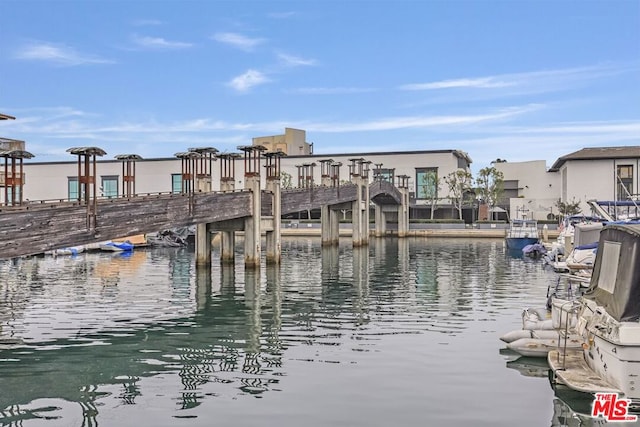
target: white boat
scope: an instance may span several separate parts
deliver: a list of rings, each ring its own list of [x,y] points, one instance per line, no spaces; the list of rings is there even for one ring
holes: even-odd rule
[[[539,242],[539,234],[537,226],[537,221],[533,220],[514,219],[510,221],[510,225],[506,235],[506,245],[509,250],[520,251],[526,246],[535,244]]]
[[[554,350],[549,352],[548,361],[552,370],[554,381],[575,390],[588,393],[609,392],[618,393],[631,400],[633,405],[640,403],[640,389],[638,382],[640,378],[640,224],[610,224],[601,231],[598,250],[591,280],[591,285],[580,299],[576,328],[582,342],[582,349],[572,351]]]
[[[574,270],[581,268],[590,268],[595,260],[595,251],[591,250],[587,251],[583,251],[584,248],[579,248],[574,254],[574,248],[591,244],[598,241],[600,231],[603,225],[604,219],[599,217],[591,216],[575,215],[564,219],[561,225],[557,241],[552,243],[545,257],[545,261],[554,268],[555,271],[562,272],[567,272],[571,270],[567,264],[571,264]]]
[[[105,251],[120,252],[128,252],[133,251],[134,245],[128,241],[121,242],[107,241],[106,242],[102,242],[99,246],[101,250]]]
[[[582,342],[573,330],[577,320],[575,313],[570,307],[575,307],[575,302],[553,297],[551,304],[551,317],[545,316],[539,310],[527,309],[523,311],[523,329],[515,330],[503,335],[500,340],[507,342],[507,348],[523,356],[532,357],[546,357],[551,350],[556,350],[560,348],[580,349]]]
[[[84,252],[85,250],[85,246],[75,246],[71,247],[68,247],[57,249],[51,251],[45,252],[45,254],[49,254],[54,256],[58,256],[69,255],[74,256]]]
[[[507,344],[507,348],[518,353],[523,356],[530,357],[539,357],[546,358],[550,351],[558,350],[560,348],[570,350],[576,350],[581,348],[582,342],[579,336],[575,334],[570,335],[566,340],[556,331],[550,331],[554,333],[555,337],[551,338],[522,338]]]

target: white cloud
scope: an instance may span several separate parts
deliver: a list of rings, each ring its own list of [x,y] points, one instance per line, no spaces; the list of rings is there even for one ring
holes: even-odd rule
[[[472,114],[419,115],[331,121],[309,120],[279,120],[260,122],[230,122],[214,118],[198,117],[182,120],[153,120],[133,118],[129,121],[115,121],[111,118],[69,107],[30,109],[0,108],[15,113],[17,120],[0,122],[2,133],[27,141],[27,149],[36,155],[36,161],[50,160],[56,156],[63,160],[71,158],[64,150],[74,145],[98,145],[110,154],[133,151],[145,157],[172,156],[174,152],[193,146],[209,146],[234,151],[236,146],[250,143],[252,137],[280,133],[286,127],[299,128],[316,134],[333,134],[321,138],[317,148],[322,151],[353,152],[364,151],[359,142],[350,147],[343,141],[358,141],[366,140],[370,151],[377,144],[382,152],[397,146],[399,150],[428,149],[437,140],[437,146],[460,149],[469,153],[477,164],[487,163],[499,156],[510,161],[542,159],[553,161],[558,157],[588,146],[638,145],[640,130],[640,120],[526,123],[527,114],[538,110],[544,106],[532,104],[503,109],[479,110]]]
[[[306,59],[283,53],[279,53],[277,56],[282,63],[286,66],[294,67],[297,66],[313,66],[317,64],[317,61],[313,59]]]
[[[184,42],[170,41],[160,37],[138,36],[136,34],[133,38],[134,43],[143,48],[154,49],[161,49],[165,50],[176,49],[182,49],[189,48],[193,46],[193,44]]]
[[[307,88],[300,88],[290,91],[290,93],[306,94],[311,95],[322,95],[345,94],[366,93],[378,91],[374,88],[341,87],[328,88],[318,87],[309,87]]]
[[[541,92],[551,90],[559,90],[569,87],[573,87],[584,81],[622,73],[638,69],[638,65],[614,65],[608,64],[593,66],[517,73],[503,74],[492,76],[444,80],[424,83],[418,83],[402,85],[399,89],[412,91],[425,90],[452,89],[485,89],[516,88],[530,92]]]
[[[48,62],[63,66],[73,66],[89,64],[107,64],[114,63],[114,61],[106,59],[93,55],[83,54],[77,51],[73,48],[62,44],[58,44],[43,42],[35,42],[22,47],[15,55],[15,58],[23,60],[31,60]]]
[[[246,92],[254,87],[259,85],[264,84],[270,81],[264,74],[256,70],[250,69],[244,73],[232,79],[228,84],[232,88],[240,92]]]
[[[258,45],[263,43],[266,41],[261,38],[250,38],[238,33],[222,32],[224,33],[217,33],[210,38],[221,43],[227,44],[232,46],[246,51],[250,51]]]
[[[512,86],[516,83],[512,82],[499,81],[494,77],[487,77],[483,78],[471,78],[451,80],[445,80],[436,82],[416,84],[409,84],[399,87],[404,90],[426,90],[435,89],[458,88],[492,88],[510,86]]]
[[[406,129],[447,127],[454,126],[459,130],[459,126],[469,125],[484,122],[501,120],[533,111],[542,108],[538,105],[533,104],[525,106],[509,108],[483,114],[467,115],[416,116],[385,118],[375,120],[352,123],[325,123],[307,124],[306,129],[311,131],[330,132],[384,131]]]

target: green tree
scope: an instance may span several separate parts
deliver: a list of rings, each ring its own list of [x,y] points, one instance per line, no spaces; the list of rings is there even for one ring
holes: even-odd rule
[[[468,171],[463,169],[459,169],[447,175],[444,179],[445,183],[448,185],[449,193],[449,198],[454,206],[458,211],[459,219],[462,220],[462,210],[464,203],[464,196],[471,188],[473,180],[472,174]]]
[[[496,206],[504,193],[504,176],[502,172],[493,167],[486,167],[479,170],[478,175],[475,181],[477,187],[476,190],[476,194],[481,198],[483,203],[487,204],[490,209]]]
[[[559,198],[555,204],[558,209],[561,216],[569,216],[579,214],[581,211],[580,204],[580,200],[576,201],[574,196],[571,201],[563,202]]]
[[[292,175],[286,172],[283,171],[282,170],[280,174],[281,188],[285,189],[289,189],[292,188]]]
[[[437,208],[437,202],[439,199],[440,188],[442,183],[442,179],[434,172],[421,175],[420,184],[425,188],[424,195],[426,199],[430,204],[430,218],[434,220],[434,213]]]

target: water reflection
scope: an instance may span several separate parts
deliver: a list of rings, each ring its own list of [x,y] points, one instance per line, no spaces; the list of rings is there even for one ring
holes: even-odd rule
[[[622,425],[618,422],[609,422],[601,417],[595,418],[591,416],[591,403],[593,400],[593,396],[567,389],[560,389],[555,392],[553,400],[553,416],[551,424],[552,427],[592,427],[610,425]],[[624,425],[629,426],[639,426],[640,422],[625,422]]]
[[[245,271],[240,255],[235,265],[213,265],[211,273],[194,269],[193,252],[173,248],[135,252],[128,258],[92,252],[75,258],[35,258],[0,264],[0,411],[0,425],[46,424],[46,419],[70,420],[69,425],[97,425],[105,415],[121,414],[124,406],[134,415],[129,424],[144,424],[149,406],[168,418],[223,416],[225,409],[215,402],[243,399],[229,417],[260,407],[246,402],[269,396],[273,413],[285,413],[294,406],[317,400],[317,407],[306,407],[306,413],[322,418],[324,405],[339,405],[334,396],[345,392],[356,396],[342,412],[335,412],[343,425],[382,424],[383,414],[373,414],[388,402],[411,406],[398,411],[388,406],[389,422],[399,414],[410,425],[424,418],[424,403],[445,397],[452,402],[463,387],[474,387],[476,381],[456,372],[468,362],[467,355],[487,347],[490,364],[498,344],[485,330],[501,330],[495,324],[521,310],[522,302],[545,294],[546,286],[513,289],[527,274],[541,285],[548,275],[535,264],[507,258],[498,242],[450,242],[442,240],[374,239],[369,247],[352,249],[349,243],[323,248],[316,239],[283,241],[283,265]],[[385,402],[370,403],[381,397],[379,384],[386,384]],[[300,425],[294,420],[280,419],[279,425]],[[492,370],[490,365],[478,368],[481,376]],[[285,393],[287,403],[279,403],[278,393]],[[369,414],[357,405],[371,405]],[[326,377],[333,375],[331,384],[324,383]],[[438,417],[438,406],[431,410]]]

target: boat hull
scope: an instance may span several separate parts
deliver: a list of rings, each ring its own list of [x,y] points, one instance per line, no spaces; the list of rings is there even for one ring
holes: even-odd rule
[[[521,251],[524,247],[528,245],[532,245],[538,242],[538,238],[527,237],[517,238],[511,238],[507,237],[506,242],[507,248],[511,250],[519,250]]]
[[[626,397],[635,401],[640,401],[640,391],[637,386],[637,378],[640,378],[640,345],[623,345],[615,344],[591,332],[591,339],[590,344],[584,352],[584,357],[588,366],[601,377],[605,380],[621,390]]]

